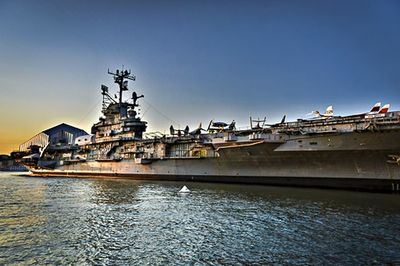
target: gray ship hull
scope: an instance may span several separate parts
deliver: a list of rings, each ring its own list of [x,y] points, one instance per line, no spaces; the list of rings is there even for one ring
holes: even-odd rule
[[[91,135],[81,135],[82,130],[63,126],[50,129],[32,138],[22,146],[22,154],[28,153],[20,159],[31,171],[34,176],[110,177],[139,179],[242,183],[250,184],[282,185],[373,190],[380,191],[400,191],[400,111],[388,112],[390,105],[375,104],[370,112],[341,117],[333,115],[333,107],[329,106],[322,116],[318,111],[315,118],[285,122],[286,116],[279,123],[267,125],[265,120],[254,120],[250,117],[250,128],[237,130],[235,120],[229,124],[222,122],[210,121],[206,131],[201,125],[191,132],[187,125],[183,130],[175,128],[171,124],[168,135],[155,132],[146,134],[147,122],[142,120],[138,112],[138,99],[145,97],[133,91],[128,101],[122,94],[128,90],[128,81],[135,81],[136,77],[130,71],[123,69],[108,72],[118,86],[118,94],[111,93],[106,85],[101,85],[102,105],[102,115],[91,129]]]
[[[217,149],[219,157],[207,158],[172,158],[154,159],[139,163],[132,159],[117,161],[89,161],[59,166],[52,170],[32,169],[33,175],[48,176],[106,177],[158,180],[216,182],[275,185],[283,185],[334,188],[385,191],[399,191],[400,181],[400,167],[398,163],[390,160],[390,156],[400,154],[400,136],[400,132],[386,132],[382,133],[357,133],[312,137],[308,137],[299,142],[299,138],[288,141],[283,144],[279,143],[258,142],[250,144],[222,147]]]

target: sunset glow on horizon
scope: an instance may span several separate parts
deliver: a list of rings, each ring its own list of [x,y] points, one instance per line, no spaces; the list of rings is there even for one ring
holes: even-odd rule
[[[82,3],[78,1],[23,1],[0,0],[0,114],[0,154],[8,154],[29,138],[44,130],[65,122],[88,132],[101,115],[101,84],[108,86],[113,94],[117,88],[107,70],[122,68],[131,69],[137,80],[129,83],[129,88],[146,97],[139,100],[142,118],[148,122],[148,132],[154,131],[167,132],[172,123],[175,128],[196,127],[201,123],[205,126],[212,119],[229,122],[235,120],[239,128],[248,126],[249,117],[267,117],[267,123],[279,122],[285,113],[290,121],[316,110],[324,111],[327,106],[333,105],[335,116],[366,112],[377,102],[391,103],[391,110],[400,110],[400,1],[379,1],[143,1],[99,1]]]

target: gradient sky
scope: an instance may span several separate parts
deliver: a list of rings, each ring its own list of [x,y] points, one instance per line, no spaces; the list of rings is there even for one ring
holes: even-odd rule
[[[137,76],[137,81],[129,86],[145,96],[141,106],[143,119],[149,122],[148,131],[168,132],[169,125],[182,128],[188,124],[192,129],[202,122],[205,127],[211,119],[229,122],[235,119],[239,127],[248,125],[248,117],[266,117],[269,123],[278,122],[284,113],[292,121],[314,110],[323,110],[329,105],[333,105],[337,116],[365,112],[376,102],[391,103],[393,109],[400,110],[400,1],[379,0],[343,1],[338,0],[302,1],[255,1],[120,1],[0,0],[0,153],[8,153],[29,138],[45,129],[64,122],[89,131],[92,124],[97,122],[101,109],[100,84],[116,89],[107,71],[125,66]]]

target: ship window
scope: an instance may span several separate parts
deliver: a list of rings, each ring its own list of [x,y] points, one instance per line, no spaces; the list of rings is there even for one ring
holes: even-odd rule
[[[299,143],[302,143],[302,140],[298,140]]]
[[[319,143],[315,142],[311,142],[308,144],[313,145],[317,145]]]

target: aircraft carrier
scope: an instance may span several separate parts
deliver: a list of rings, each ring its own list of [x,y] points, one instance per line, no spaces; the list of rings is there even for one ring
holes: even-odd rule
[[[103,100],[102,117],[92,126],[91,135],[78,137],[71,144],[49,143],[41,147],[32,147],[32,154],[20,159],[30,170],[32,176],[106,177],[157,180],[216,182],[299,186],[400,192],[400,112],[389,112],[389,106],[378,103],[368,113],[346,116],[333,116],[333,107],[329,106],[324,114],[315,111],[315,118],[286,122],[284,117],[280,123],[266,125],[264,120],[250,120],[250,127],[245,130],[236,130],[235,123],[211,122],[206,130],[200,127],[192,131],[187,127],[183,130],[177,130],[171,125],[169,135],[155,134],[145,134],[147,122],[141,120],[137,112],[138,100],[144,96],[134,92],[128,101],[123,101],[123,93],[128,91],[128,81],[134,81],[136,77],[127,70],[117,70],[113,72],[108,71],[118,86],[119,95],[112,97],[108,87],[101,85]]]

